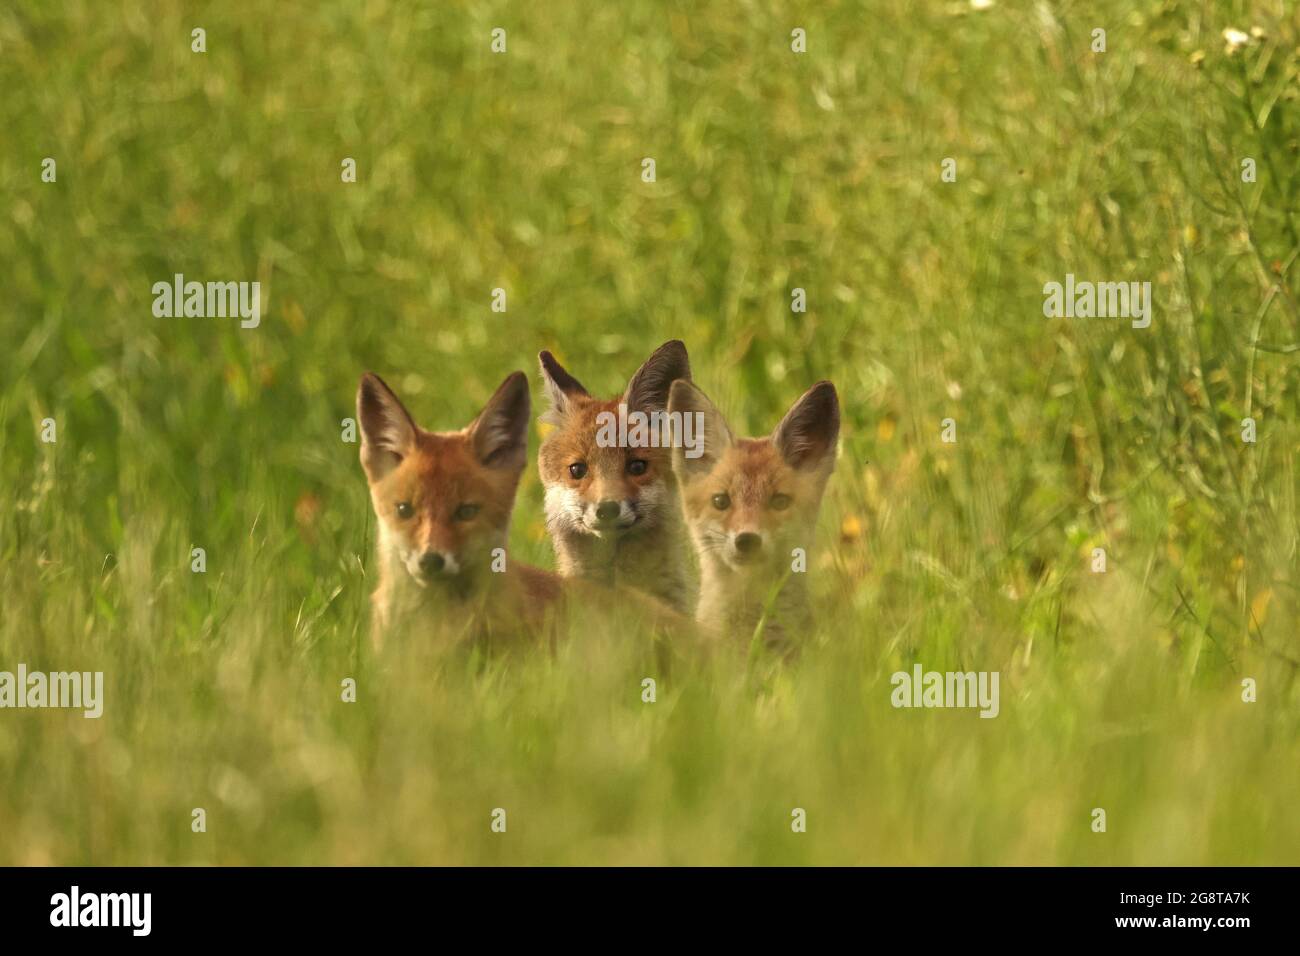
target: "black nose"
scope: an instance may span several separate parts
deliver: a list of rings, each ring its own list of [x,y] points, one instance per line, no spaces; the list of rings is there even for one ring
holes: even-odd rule
[[[759,534],[752,532],[742,532],[735,537],[735,546],[737,551],[743,554],[749,554],[758,550],[761,545],[762,538]]]
[[[620,513],[620,504],[616,501],[609,500],[600,502],[596,510],[596,515],[598,519],[604,521],[616,518]]]
[[[445,565],[445,561],[442,555],[437,552],[427,552],[421,556],[419,564],[421,570],[424,574],[429,575],[435,574],[441,571]]]

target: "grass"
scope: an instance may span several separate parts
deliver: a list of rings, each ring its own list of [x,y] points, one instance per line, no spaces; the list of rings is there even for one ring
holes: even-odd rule
[[[20,0],[0,11],[3,310],[0,339],[0,669],[104,670],[108,697],[100,721],[61,711],[0,710],[0,864],[1297,864],[1300,830],[1297,452],[1300,446],[1297,27],[1280,2],[998,3],[665,4],[97,2]],[[564,646],[483,663],[423,645],[373,656],[366,634],[374,522],[354,446],[339,440],[362,371],[383,373],[427,427],[460,427],[511,369],[534,371],[537,350],[550,347],[590,388],[613,394],[654,346],[675,336],[688,342],[697,379],[741,429],[762,434],[816,378],[834,379],[844,403],[842,446],[809,570],[820,620],[796,663],[680,651],[669,673],[626,621],[575,624]],[[1001,672],[1001,714],[891,708],[889,676],[914,665]],[[1042,285],[1065,277],[1153,283],[1154,323],[1043,318]],[[179,272],[194,280],[261,280],[263,321],[153,318],[151,285]],[[528,471],[516,507],[512,553],[551,567],[536,471]],[[1259,25],[1266,36],[1229,55],[1220,31]],[[207,573],[190,573],[190,548],[206,549]],[[488,49],[495,26],[508,29],[506,55]],[[657,703],[640,700],[645,676],[659,678]],[[790,52],[793,27],[807,30],[808,53]],[[342,158],[356,158],[358,182],[340,182]],[[190,52],[193,27],[207,29],[207,53]],[[793,807],[808,811],[807,833],[790,832]],[[488,828],[495,807],[508,810],[507,834]],[[1241,183],[1241,158],[1257,160],[1257,182]],[[339,700],[345,677],[358,680],[357,703]],[[943,158],[957,159],[957,182],[940,182]],[[57,182],[40,181],[42,158],[56,158]],[[807,313],[790,311],[793,288],[807,290]],[[194,807],[207,810],[207,833],[190,831]],[[942,419],[956,420],[957,443],[940,442]],[[489,309],[495,287],[507,289],[508,312]],[[44,418],[56,420],[57,443],[39,441]],[[656,183],[640,180],[642,158],[656,159]]]

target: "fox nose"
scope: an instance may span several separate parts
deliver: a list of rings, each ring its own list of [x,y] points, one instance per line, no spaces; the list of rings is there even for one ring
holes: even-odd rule
[[[596,510],[596,517],[602,521],[608,521],[618,517],[621,510],[618,501],[607,500],[599,503]]]
[[[420,559],[419,564],[421,571],[426,575],[432,575],[442,571],[446,563],[444,557],[439,552],[431,551],[423,554]]]
[[[761,547],[762,539],[759,534],[752,532],[742,532],[736,536],[734,543],[737,551],[742,554],[749,555],[755,553]]]

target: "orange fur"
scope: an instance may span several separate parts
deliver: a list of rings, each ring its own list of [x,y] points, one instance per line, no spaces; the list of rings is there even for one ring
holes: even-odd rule
[[[833,385],[819,382],[797,401],[771,435],[761,438],[734,438],[725,420],[700,389],[687,381],[674,382],[669,398],[669,412],[704,416],[704,453],[697,459],[687,458],[681,450],[674,450],[674,467],[681,483],[685,519],[700,558],[702,578],[697,620],[718,632],[751,635],[761,623],[769,641],[781,641],[807,629],[812,616],[803,572],[796,571],[796,548],[811,556],[818,509],[834,464],[839,425],[839,404]]]
[[[678,610],[686,610],[692,602],[689,557],[670,449],[662,447],[600,447],[597,418],[602,412],[617,415],[620,404],[642,411],[665,409],[668,389],[675,378],[690,376],[685,347],[674,341],[661,346],[636,373],[622,397],[604,401],[594,398],[545,351],[541,356],[542,373],[553,406],[544,419],[556,427],[540,446],[539,470],[546,492],[547,521],[561,575],[637,589]],[[601,507],[611,512],[611,517],[600,518]]]
[[[454,432],[430,432],[418,427],[390,389],[373,373],[363,377],[358,394],[358,418],[362,433],[361,460],[368,479],[378,525],[378,585],[373,595],[373,640],[379,648],[386,634],[400,627],[426,631],[442,629],[464,637],[493,639],[540,633],[562,590],[557,575],[509,559],[505,552],[518,481],[525,463],[529,402],[526,378],[518,372],[508,377],[477,418],[465,428]]]

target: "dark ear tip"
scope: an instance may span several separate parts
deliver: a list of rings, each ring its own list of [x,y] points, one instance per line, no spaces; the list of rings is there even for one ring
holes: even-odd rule
[[[516,370],[507,376],[504,385],[513,395],[514,400],[522,405],[525,419],[530,413],[531,407],[531,396],[527,377],[524,372]]]
[[[527,377],[522,371],[516,370],[506,375],[498,389],[499,393],[511,395],[515,398],[527,398],[529,393]]]
[[[689,358],[687,349],[684,342],[679,339],[674,339],[665,343],[661,346],[659,351],[670,354],[684,363],[689,367]]]
[[[836,388],[832,382],[828,380],[821,380],[813,385],[809,390],[810,395],[814,395],[823,400],[838,405],[838,394]]]
[[[692,375],[689,358],[684,342],[678,339],[673,339],[664,343],[656,349],[644,367],[649,366],[652,362],[658,364],[662,367],[663,363],[669,363],[666,369],[662,369],[660,374],[666,373],[672,375],[672,379],[684,379],[689,381]]]

